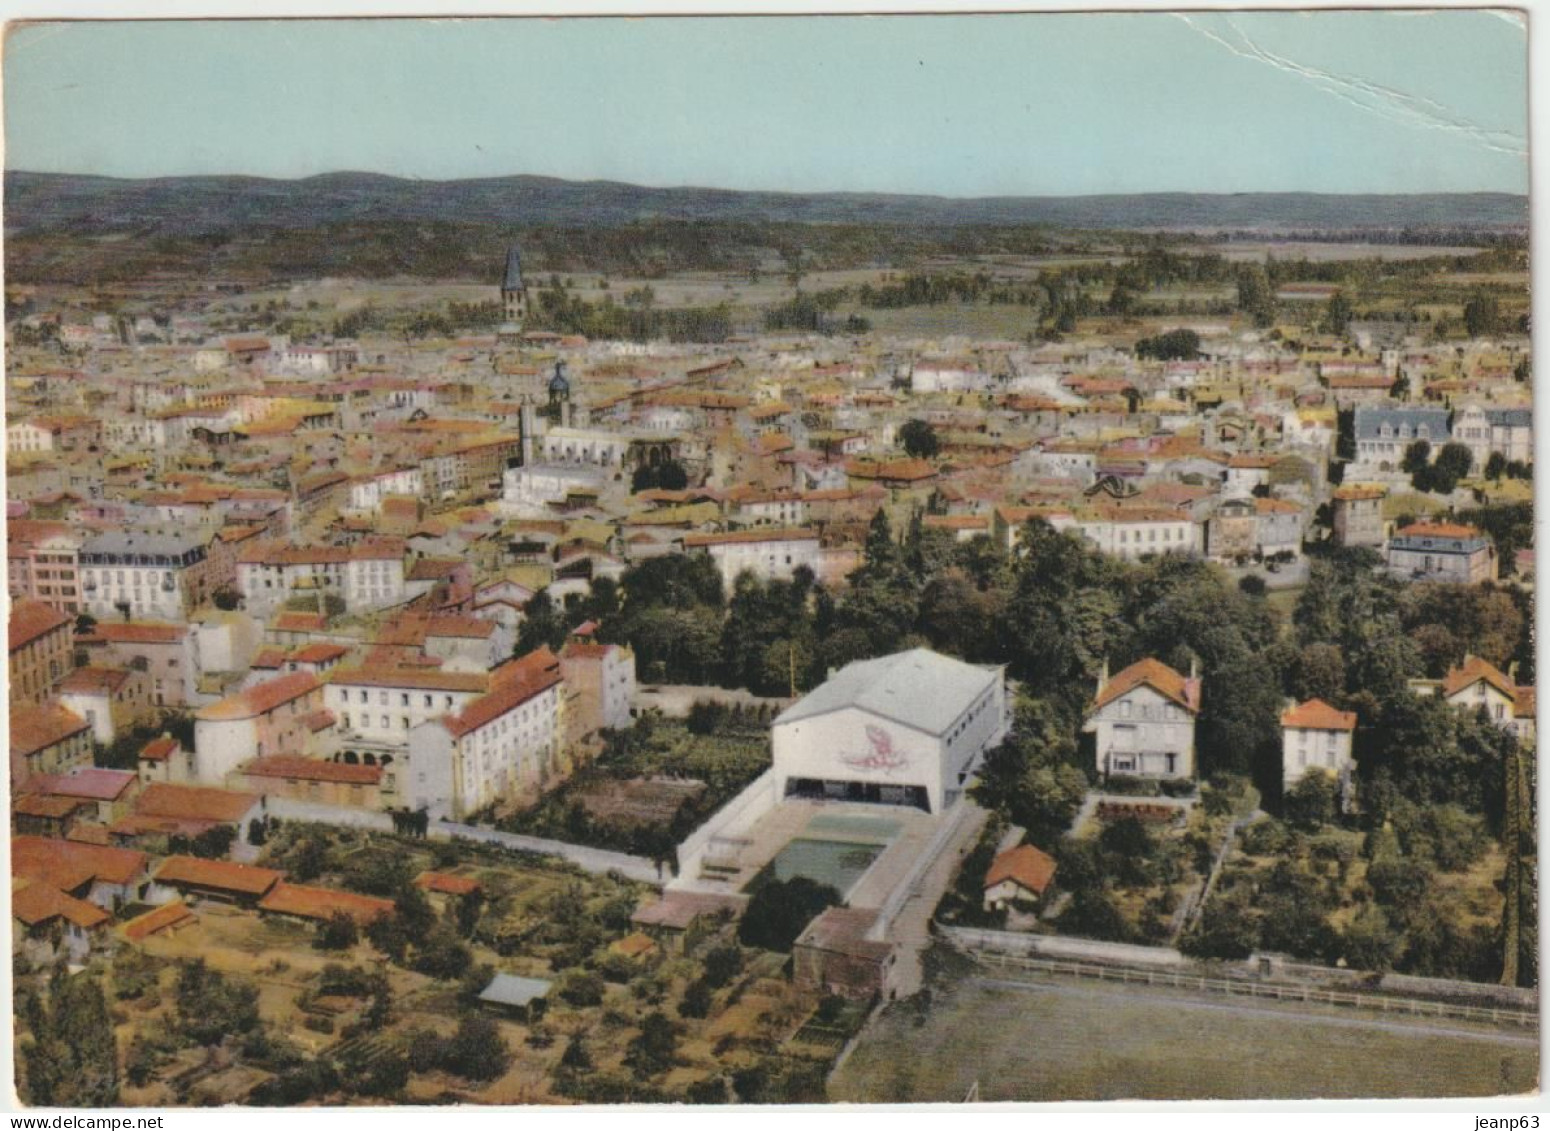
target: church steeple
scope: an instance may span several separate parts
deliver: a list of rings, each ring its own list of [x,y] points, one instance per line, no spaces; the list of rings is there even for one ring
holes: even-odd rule
[[[527,314],[527,291],[522,274],[520,250],[514,245],[508,249],[505,272],[501,286],[501,296],[504,318],[507,323],[520,324]]]

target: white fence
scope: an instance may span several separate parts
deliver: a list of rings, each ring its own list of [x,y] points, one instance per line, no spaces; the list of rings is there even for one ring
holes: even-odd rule
[[[430,825],[429,834],[496,845],[504,848],[564,859],[591,873],[601,875],[616,873],[632,880],[658,887],[663,885],[662,875],[656,864],[644,858],[603,849],[442,821]]]
[[[711,841],[734,827],[747,827],[774,807],[777,799],[775,795],[775,774],[772,766],[714,814],[677,848],[679,886],[692,886],[698,879],[700,868]]]
[[[1173,968],[1186,966],[1189,960],[1176,949],[1117,943],[1098,940],[1021,933],[974,928],[938,926],[938,930],[952,945],[979,953],[1064,960],[1105,962],[1144,967]]]

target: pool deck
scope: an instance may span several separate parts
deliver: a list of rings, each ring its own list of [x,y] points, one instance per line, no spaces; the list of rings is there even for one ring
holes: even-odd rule
[[[878,844],[882,837],[864,832],[823,828],[807,832],[808,823],[821,814],[898,825],[885,850],[854,886],[847,901],[849,907],[870,909],[882,906],[894,888],[903,880],[915,859],[925,850],[944,817],[909,808],[813,799],[787,799],[762,816],[747,829],[739,829],[707,853],[707,860],[730,868],[726,873],[703,872],[699,877],[682,876],[671,886],[688,890],[729,894],[738,893],[791,841],[802,837],[827,841]]]

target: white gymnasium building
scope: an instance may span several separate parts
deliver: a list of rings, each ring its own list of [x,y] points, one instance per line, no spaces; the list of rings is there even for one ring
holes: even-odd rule
[[[939,814],[957,801],[986,751],[1000,742],[1008,729],[1004,675],[1001,668],[980,668],[921,648],[873,660],[851,663],[778,716],[772,730],[775,797],[809,797],[906,805]]]

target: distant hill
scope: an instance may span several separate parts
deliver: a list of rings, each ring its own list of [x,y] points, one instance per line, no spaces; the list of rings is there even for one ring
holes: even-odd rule
[[[953,198],[875,193],[771,193],[686,187],[654,188],[607,181],[581,182],[527,175],[452,181],[423,181],[349,171],[289,181],[237,176],[202,176],[129,180],[90,176],[6,171],[4,228],[8,234],[52,232],[85,235],[125,232],[172,238],[255,228],[295,229],[340,224],[396,222],[456,222],[526,228],[538,226],[609,226],[654,220],[951,226],[1040,224],[1063,229],[1263,230],[1269,232],[1404,229],[1527,229],[1527,197],[1500,193],[1382,195],[1160,193],[1058,197]]]

